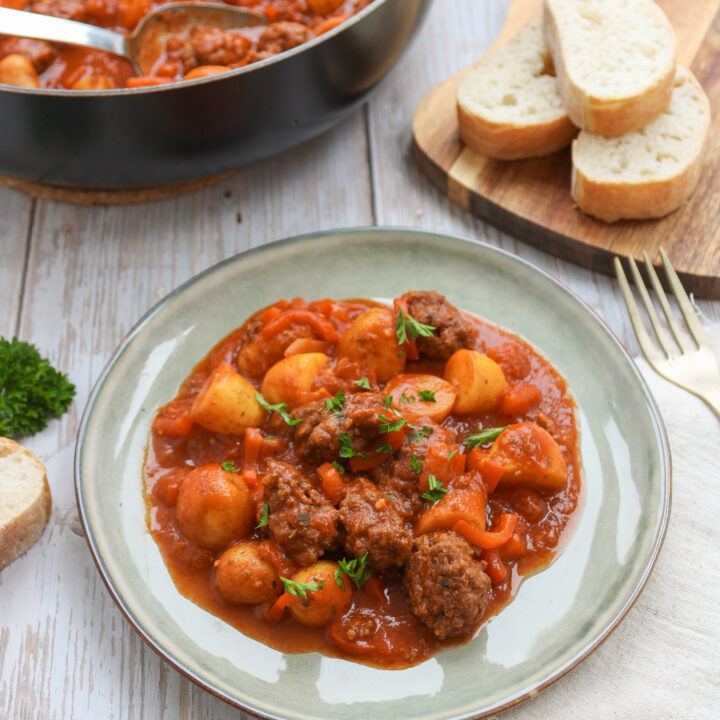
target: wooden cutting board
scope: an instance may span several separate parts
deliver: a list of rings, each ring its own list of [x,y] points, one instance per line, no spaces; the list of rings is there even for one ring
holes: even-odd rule
[[[627,221],[607,224],[582,214],[574,204],[570,195],[570,150],[565,150],[548,157],[508,162],[485,158],[466,148],[459,140],[455,100],[456,88],[462,72],[433,89],[420,103],[413,121],[414,151],[422,171],[450,200],[501,229],[550,253],[591,269],[613,274],[612,260],[615,255],[641,257],[643,249],[658,263],[658,246],[664,247],[687,289],[700,297],[720,299],[720,70],[720,0],[657,0],[676,29],[678,44],[678,63],[689,65],[709,96],[713,118],[709,150],[700,183],[687,204],[668,216],[659,220]],[[541,0],[513,0],[506,23],[491,50],[504,43],[541,10]]]

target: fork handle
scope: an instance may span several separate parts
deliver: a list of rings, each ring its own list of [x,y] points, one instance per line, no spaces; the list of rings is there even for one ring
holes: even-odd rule
[[[701,397],[706,403],[714,412],[720,419],[720,388],[709,390],[709,392],[705,395]]]

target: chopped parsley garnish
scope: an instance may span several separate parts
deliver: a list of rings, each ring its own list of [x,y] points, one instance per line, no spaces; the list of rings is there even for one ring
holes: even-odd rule
[[[384,453],[392,453],[392,448],[390,444],[389,443],[385,443],[375,448],[375,453],[379,454]]]
[[[378,427],[378,431],[382,434],[393,432],[400,430],[403,426],[407,424],[407,420],[404,418],[400,418],[396,420],[391,420],[383,415],[379,415],[380,424]]]
[[[401,345],[409,341],[413,341],[418,337],[431,337],[436,327],[418,322],[401,308],[398,308],[398,316],[396,322],[396,334],[398,343]]]
[[[435,393],[429,390],[419,390],[419,396],[420,400],[426,402],[431,402],[435,403],[436,401]]]
[[[370,577],[372,573],[369,569],[366,569],[366,563],[368,554],[367,552],[359,558],[356,558],[350,561],[343,559],[338,562],[339,567],[335,571],[334,581],[341,589],[345,589],[342,577],[343,573],[348,576],[359,590]]]
[[[354,384],[359,387],[365,390],[369,390],[371,389],[369,381],[367,377],[363,376],[360,380],[354,381]]]
[[[43,359],[34,345],[21,341],[14,337],[11,341],[0,337],[0,435],[9,437],[35,434],[46,427],[48,417],[59,417],[65,413],[75,394],[75,387],[68,379],[66,375],[53,368],[47,359]]]
[[[434,475],[429,475],[428,480],[429,489],[422,494],[422,497],[430,501],[435,505],[436,505],[448,491]]]
[[[338,391],[333,399],[329,399],[325,401],[326,410],[331,411],[338,416],[342,416],[342,410],[346,400],[346,396],[342,391]]]
[[[267,402],[261,393],[257,392],[255,394],[255,398],[260,405],[266,410],[270,412],[277,412],[281,417],[285,423],[292,427],[302,422],[302,419],[292,419],[285,409],[287,404],[285,402],[273,405]]]
[[[327,581],[316,579],[315,577],[313,582],[305,583],[296,582],[281,576],[280,579],[282,582],[287,593],[296,597],[307,599],[307,592],[315,592],[323,588]]]
[[[338,472],[341,475],[345,473],[345,471],[344,467],[340,463],[336,461],[332,461],[332,465]]]
[[[449,460],[457,454],[458,450],[459,449],[454,449],[448,453],[447,458]]]
[[[390,499],[394,499],[394,495],[391,493],[386,493],[386,497]]]
[[[256,529],[262,528],[268,524],[269,518],[269,505],[266,501],[263,504],[262,514],[260,519],[257,525],[256,524]]]
[[[221,464],[221,467],[224,471],[236,473],[238,472],[238,468],[236,468],[232,461],[226,461]]]
[[[357,452],[356,452],[353,446],[352,438],[349,432],[343,431],[338,434],[339,446],[339,453],[341,458],[351,458],[362,454]]]
[[[392,396],[385,396],[384,399],[384,403],[386,407],[390,408],[393,400]]]
[[[468,435],[463,441],[463,445],[469,449],[485,445],[493,441],[505,430],[507,426],[502,427],[486,429]]]
[[[416,398],[413,396],[407,396],[403,390],[400,398],[400,402],[411,403],[415,402]]]
[[[417,427],[413,427],[415,434],[410,438],[411,442],[417,441],[430,436],[434,432],[434,428],[428,426],[424,426],[420,429],[415,428]]]
[[[418,475],[422,470],[423,464],[423,460],[417,457],[416,455],[412,454],[410,458],[410,466],[413,471]]]

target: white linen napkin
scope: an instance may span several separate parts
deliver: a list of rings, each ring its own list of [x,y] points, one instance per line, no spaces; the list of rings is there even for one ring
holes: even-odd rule
[[[720,718],[720,420],[701,400],[659,377],[642,358],[635,358],[659,406],[669,436],[672,458],[672,508],[668,533],[655,568],[643,593],[619,627],[592,656],[568,675],[534,698],[498,716],[498,720],[586,720],[686,720]],[[720,351],[720,326],[707,329]]]

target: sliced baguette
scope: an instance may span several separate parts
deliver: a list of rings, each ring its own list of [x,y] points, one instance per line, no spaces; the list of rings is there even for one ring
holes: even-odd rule
[[[583,129],[608,137],[615,137],[645,126],[664,111],[670,102],[676,66],[676,43],[673,29],[663,12],[652,0],[544,0],[545,31],[555,65],[559,88],[566,109],[573,122]]]
[[[678,67],[671,102],[666,111],[646,127],[617,138],[604,138],[584,130],[572,144],[572,197],[584,212],[609,222],[624,219],[656,218],[668,214],[684,203],[697,185],[709,132],[711,114],[708,98],[692,73],[686,68]]]
[[[44,466],[31,452],[9,439],[0,437],[0,570],[26,552],[38,539],[41,535],[50,515],[51,505],[51,497]]]
[[[485,156],[502,159],[515,159],[549,154],[569,144],[578,132],[564,109],[558,90],[549,50],[544,37],[541,18],[538,17],[521,30],[506,44],[468,70],[459,84],[457,95],[458,116],[461,140],[471,149]]]

